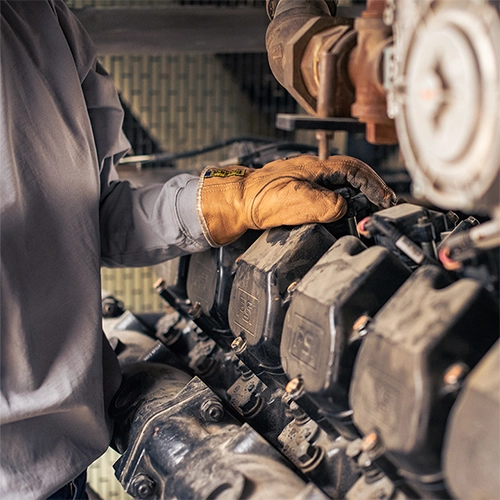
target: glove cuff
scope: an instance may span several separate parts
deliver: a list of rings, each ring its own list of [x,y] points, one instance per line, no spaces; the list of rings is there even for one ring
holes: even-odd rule
[[[196,196],[196,212],[198,216],[202,230],[203,234],[211,247],[218,248],[222,246],[214,241],[211,235],[206,221],[202,211],[202,192],[204,184],[205,179],[205,175],[208,169],[215,168],[212,166],[206,166],[202,172],[199,179],[198,184]]]

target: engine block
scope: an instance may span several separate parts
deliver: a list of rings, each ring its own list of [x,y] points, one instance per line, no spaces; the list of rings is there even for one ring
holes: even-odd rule
[[[123,455],[114,467],[125,489],[138,498],[321,498],[449,498],[468,498],[469,492],[499,491],[496,448],[499,418],[498,390],[488,380],[498,348],[499,315],[497,287],[493,286],[495,270],[488,267],[488,258],[473,258],[459,271],[447,271],[430,252],[419,265],[393,241],[403,235],[423,252],[435,251],[458,223],[456,217],[408,204],[376,212],[359,226],[365,236],[338,235],[336,228],[313,225],[274,229],[252,234],[228,247],[174,260],[158,266],[158,291],[168,304],[167,314],[144,318],[127,312],[104,323],[123,367],[125,382],[115,400],[115,445]],[[433,226],[434,246],[418,241],[423,218]],[[384,220],[395,232],[377,238],[369,219]],[[468,458],[456,452],[457,441],[465,441],[473,451]],[[483,266],[484,281],[467,277]],[[467,420],[478,411],[478,423]]]

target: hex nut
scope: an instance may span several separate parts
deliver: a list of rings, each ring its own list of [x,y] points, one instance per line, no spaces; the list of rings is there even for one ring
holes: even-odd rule
[[[188,310],[188,314],[190,318],[195,319],[199,318],[201,315],[202,311],[202,307],[200,302],[195,302],[192,307]]]
[[[299,377],[295,377],[288,382],[285,388],[286,393],[293,399],[296,399],[300,397],[304,392],[304,384],[303,380]]]
[[[310,444],[306,441],[303,441],[298,451],[297,456],[298,461],[301,468],[303,472],[309,472],[313,470],[320,464],[324,457],[324,452],[322,448]]]
[[[153,496],[155,489],[156,484],[153,479],[148,476],[144,474],[138,474],[132,481],[131,489],[132,493],[135,498],[143,499],[147,499]]]
[[[219,422],[223,418],[224,414],[224,408],[220,401],[215,399],[206,399],[200,407],[200,413],[203,421],[208,422]]]
[[[236,354],[240,354],[246,350],[247,344],[244,338],[240,336],[234,339],[231,344],[231,348],[233,349]]]

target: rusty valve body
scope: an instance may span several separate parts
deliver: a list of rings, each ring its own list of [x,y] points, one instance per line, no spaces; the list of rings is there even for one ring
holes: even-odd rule
[[[356,19],[354,26],[351,20],[331,17],[322,2],[301,2],[282,0],[275,5],[276,16],[269,26],[267,40],[270,65],[275,76],[309,114],[321,117],[343,117],[354,116],[367,125],[366,136],[368,141],[375,144],[395,144],[397,140],[393,121],[387,115],[382,66],[384,50],[392,41],[392,30],[383,23],[385,0],[369,0],[361,18]],[[325,131],[319,131],[318,138],[330,134]]]
[[[356,117],[362,122],[366,123],[366,137],[368,142],[375,144],[397,144],[397,139],[394,121],[387,116],[387,107],[386,96],[383,84],[383,59],[384,51],[392,42],[392,29],[384,25],[383,14],[386,0],[369,0],[361,18],[356,19],[355,28],[358,34],[358,43],[350,55],[349,66],[349,76],[356,90],[356,99],[351,109],[352,116]]]

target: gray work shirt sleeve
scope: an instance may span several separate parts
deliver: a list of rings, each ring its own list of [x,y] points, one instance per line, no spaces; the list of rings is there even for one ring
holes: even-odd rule
[[[134,187],[127,181],[120,181],[116,173],[115,166],[130,146],[121,129],[123,112],[112,80],[95,58],[90,65],[79,65],[88,69],[82,77],[82,88],[96,143],[97,158],[100,170],[100,207],[99,211],[102,264],[113,267],[127,267],[152,265],[183,254],[197,252],[211,248],[204,235],[196,211],[196,194],[198,178],[187,174],[181,174],[171,179],[163,185],[158,184],[141,187]]]
[[[108,266],[135,266],[155,264],[183,254],[202,251],[211,248],[202,232],[201,226],[196,211],[196,196],[198,177],[187,174],[175,176],[163,185],[156,184],[135,188],[127,181],[105,180],[115,176],[106,174],[108,170],[112,170],[111,160],[106,158],[102,176],[101,204],[100,211],[101,253],[102,262]]]

